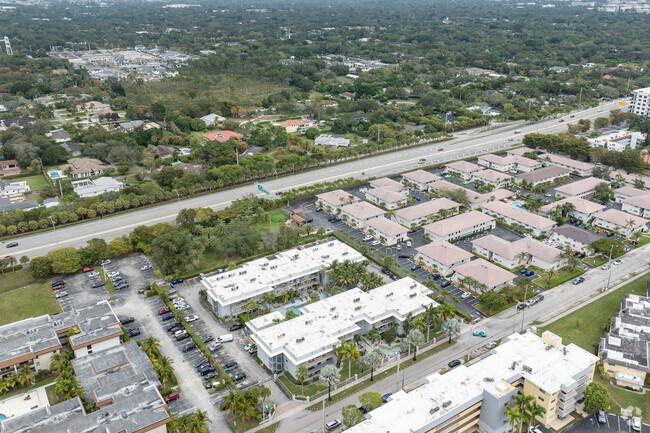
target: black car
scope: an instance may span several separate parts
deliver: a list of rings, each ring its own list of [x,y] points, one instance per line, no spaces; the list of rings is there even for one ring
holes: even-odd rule
[[[161,319],[164,321],[170,320],[174,318],[174,314],[170,312],[171,313],[167,313],[162,316]]]
[[[196,345],[193,343],[189,343],[185,345],[182,350],[184,352],[188,352],[192,350],[196,349]],[[189,334],[185,334],[188,335],[189,337]]]
[[[183,329],[183,325],[182,325],[178,323],[173,323],[175,324],[172,324],[167,327],[167,331],[173,333],[179,330]]]
[[[390,276],[391,279],[397,281],[395,280],[399,280],[399,277],[396,275],[391,273]]]
[[[412,230],[408,230],[409,235],[410,234],[418,232],[417,231],[417,229],[410,229]]]
[[[306,223],[313,223],[313,218],[308,218],[307,220],[306,218]]]
[[[397,258],[401,258],[410,259],[411,257],[410,255],[402,254],[397,256],[399,257]]]
[[[322,208],[318,208],[314,211],[317,212],[321,212],[324,210]]]
[[[91,287],[93,288],[97,288],[102,287],[106,284],[102,281],[98,281],[100,282],[93,283]]]
[[[205,376],[210,373],[216,372],[216,371],[215,367],[211,366],[209,366],[199,371],[201,374],[201,375]]]
[[[363,406],[359,406],[358,409],[362,414],[364,414],[368,413],[368,410],[362,405]]]
[[[612,232],[608,232],[607,235],[607,237],[612,237],[616,234]]]
[[[213,378],[217,376],[219,374],[215,371],[212,372],[208,373],[204,376],[205,381]]]
[[[129,337],[133,337],[139,335],[140,335],[140,331],[138,327],[134,327],[126,330],[127,334]]]
[[[178,335],[176,338],[177,341],[181,341],[190,337],[191,336],[187,333],[183,333],[185,334]]]
[[[383,273],[386,275],[390,275],[391,274],[389,270],[382,268],[381,271]]]
[[[457,359],[449,362],[448,365],[450,368],[454,368],[460,365],[461,365],[461,361]]]
[[[243,328],[243,325],[239,324],[233,324],[227,329],[230,331],[235,331],[239,330]]]
[[[11,242],[6,245],[6,248],[12,248],[18,246],[18,242]]]
[[[231,375],[231,379],[235,382],[237,382],[246,378],[246,374],[242,372],[238,372]]]
[[[202,336],[201,338],[204,343],[207,343],[213,340],[213,336],[209,335],[204,335],[206,336]]]
[[[391,397],[392,393],[388,393],[388,394],[383,395],[381,398],[382,403],[387,403],[389,398]]]
[[[64,284],[66,283],[62,280],[56,280],[51,283],[51,286],[53,287]]]
[[[122,317],[118,317],[118,319],[123,325],[131,323],[135,321],[134,317],[129,316],[126,316]]]
[[[231,361],[224,364],[223,367],[225,371],[230,371],[236,369],[238,366],[237,362]]]

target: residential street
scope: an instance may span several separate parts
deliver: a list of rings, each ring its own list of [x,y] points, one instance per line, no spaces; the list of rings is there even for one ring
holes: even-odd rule
[[[427,165],[431,165],[488,152],[494,152],[511,147],[516,142],[509,142],[508,138],[520,139],[527,133],[535,132],[554,133],[565,131],[567,124],[576,122],[580,119],[592,119],[602,116],[604,112],[619,107],[618,100],[603,104],[598,108],[589,109],[574,113],[575,117],[563,123],[554,118],[532,124],[520,125],[515,124],[484,133],[480,132],[483,128],[459,132],[456,138],[445,142],[429,144],[353,161],[267,181],[261,183],[273,194],[269,197],[275,198],[274,192],[309,185],[315,183],[350,177],[362,178],[384,176],[418,168],[418,161],[422,158],[427,158]],[[127,234],[139,225],[173,221],[181,208],[207,207],[218,209],[226,208],[231,201],[247,194],[259,194],[256,185],[247,185],[228,190],[122,214],[58,229],[15,239],[20,244],[11,252],[17,256],[35,257],[44,255],[51,250],[67,246],[79,247],[84,245],[90,238],[102,238],[108,241],[116,237]],[[514,129],[520,129],[522,134],[513,135]]]

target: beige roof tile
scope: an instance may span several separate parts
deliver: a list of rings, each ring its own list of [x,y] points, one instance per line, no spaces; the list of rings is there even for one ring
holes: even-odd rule
[[[549,219],[501,202],[497,201],[482,204],[483,209],[489,210],[498,214],[512,219],[521,223],[540,230],[548,229],[556,225],[555,221]]]
[[[551,203],[540,208],[540,212],[548,213],[552,210],[559,206],[561,206],[565,203],[570,203],[574,205],[575,211],[585,214],[589,215],[603,210],[607,207],[591,201],[576,197],[568,197],[561,200]]]
[[[341,211],[351,216],[360,220],[366,220],[366,219],[382,215],[384,215],[385,211],[369,203],[364,201],[348,204],[341,207]]]
[[[459,231],[478,225],[488,223],[495,220],[495,218],[478,211],[471,211],[429,224],[424,226],[424,229],[429,231],[439,236],[446,236],[452,233]]]
[[[608,184],[610,183],[606,181],[595,177],[588,177],[556,188],[555,191],[568,195],[578,195],[592,190],[598,185],[602,183]]]
[[[461,205],[449,199],[443,197],[425,202],[414,206],[411,206],[395,211],[395,215],[401,218],[411,221],[420,218],[439,213],[443,209],[454,209]]]
[[[468,263],[462,264],[454,268],[457,273],[465,277],[470,277],[482,284],[485,284],[488,288],[492,288],[502,284],[509,283],[516,277],[516,275],[503,269],[498,266],[487,261],[479,258]]]
[[[367,227],[371,228],[375,230],[388,236],[398,236],[396,235],[407,233],[408,229],[397,223],[384,217],[373,219],[367,222]]]
[[[526,237],[513,242],[508,241],[491,234],[490,234],[472,241],[473,244],[483,248],[509,260],[517,259],[519,254],[524,251],[533,257],[537,257],[549,263],[554,263],[558,258],[562,251],[556,248],[552,247],[534,239]]]
[[[473,254],[446,241],[441,240],[416,248],[416,251],[421,254],[428,257],[437,262],[445,266],[449,266],[462,261],[473,257]]]

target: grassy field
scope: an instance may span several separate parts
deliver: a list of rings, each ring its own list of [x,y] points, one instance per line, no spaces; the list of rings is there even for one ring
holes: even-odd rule
[[[268,228],[282,224],[289,219],[289,215],[285,211],[281,209],[275,209],[270,212],[270,223],[268,220],[263,223],[257,224],[256,228],[258,231],[263,229]]]
[[[61,312],[61,308],[53,290],[48,282],[41,284],[30,284],[26,286],[6,291],[2,295],[2,301],[0,304],[0,326],[27,318],[34,317],[46,314],[55,314]]]
[[[324,385],[317,381],[317,382],[311,384],[305,383],[304,388],[304,394],[303,393],[302,388],[300,384],[296,384],[291,380],[283,374],[279,379],[289,391],[295,395],[300,395],[305,395],[310,396],[327,389]],[[342,375],[341,378],[344,379],[348,377]]]
[[[25,285],[33,284],[37,282],[31,275],[27,269],[23,269],[15,272],[7,272],[5,271],[4,275],[0,275],[0,294],[17,288],[27,286]]]
[[[49,184],[42,174],[40,175],[35,175],[17,178],[12,181],[26,181],[30,187],[32,191],[40,191]]]
[[[56,395],[54,391],[55,384],[53,384],[49,386],[45,388],[45,389],[49,402],[50,405],[54,405],[60,403],[61,401]]]
[[[605,325],[615,312],[619,311],[621,301],[626,294],[646,295],[646,283],[650,274],[644,274],[599,299],[555,321],[541,330],[549,330],[563,338],[563,344],[573,343],[594,354],[596,349],[603,334]]]
[[[580,275],[586,271],[580,268],[584,265],[580,265],[573,272],[567,267],[560,269],[556,276],[552,278],[550,284],[547,284],[547,278],[541,269],[531,266],[530,268],[535,271],[537,275],[541,276],[532,281],[544,288],[552,288],[575,277]]]

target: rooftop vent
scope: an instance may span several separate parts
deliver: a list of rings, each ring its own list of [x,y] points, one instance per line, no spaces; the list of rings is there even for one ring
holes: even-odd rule
[[[484,376],[483,381],[488,382],[493,382],[496,380],[492,377],[485,377]]]
[[[443,409],[444,408],[445,408],[449,407],[452,403],[452,401],[450,400],[447,401],[442,404]]]
[[[417,287],[417,284],[415,283],[411,285],[410,288],[412,289]]]
[[[359,302],[360,301],[360,297],[356,297],[358,298],[354,298],[353,301],[354,302]]]
[[[551,350],[553,346],[551,345],[547,345],[545,348],[546,351]]]
[[[434,414],[440,410],[440,407],[438,406],[431,408],[429,412],[430,414]]]
[[[322,259],[326,259],[330,257],[329,255],[322,255],[321,257]]]
[[[297,339],[296,338],[296,343],[300,343],[304,341],[305,339],[305,337],[301,337]]]
[[[342,253],[343,256],[348,255],[348,251],[346,251]]]
[[[359,310],[363,307],[361,306],[357,306],[356,305],[355,310]]]
[[[567,353],[566,347],[567,346],[563,347],[563,354],[566,355]]]
[[[336,310],[336,306],[334,306],[330,308],[330,311],[332,311]]]
[[[334,242],[331,242],[327,245],[330,247],[334,246]]]
[[[529,373],[532,373],[532,368],[526,365],[524,365],[523,364],[522,369],[525,371]]]
[[[513,361],[512,363],[511,370],[515,370],[516,368],[516,361]]]
[[[417,293],[411,293],[409,296],[409,298],[412,298],[417,296]]]

